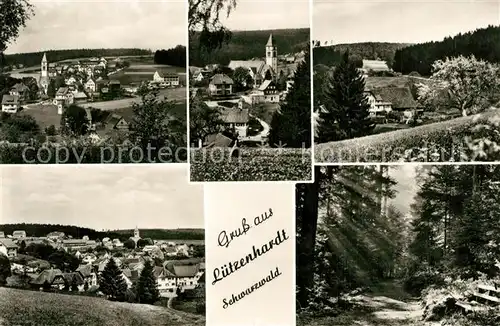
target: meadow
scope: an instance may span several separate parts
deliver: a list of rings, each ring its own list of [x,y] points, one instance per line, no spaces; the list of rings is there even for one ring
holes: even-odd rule
[[[75,295],[70,295],[4,288],[0,288],[0,325],[4,326],[25,325],[50,326],[93,326],[97,325],[118,326],[134,326],[138,325],[151,326],[167,325],[171,326],[182,325],[205,325],[205,317],[178,311],[164,307],[142,304],[134,304],[110,301],[100,298]]]
[[[499,136],[497,131],[500,118],[498,110],[491,110],[478,115],[468,116],[406,129],[341,141],[325,143],[315,145],[315,161],[321,163],[385,162],[421,162],[468,161],[486,158],[486,161],[492,161],[491,157],[497,155],[498,147],[497,143]],[[474,139],[479,139],[475,144],[470,142]],[[483,154],[476,158],[477,153]]]
[[[240,157],[231,157],[231,148],[213,148],[211,149],[196,149],[192,151],[190,166],[190,179],[195,182],[210,181],[307,181],[312,179],[312,161],[310,149],[286,149],[264,148],[240,148]]]
[[[123,86],[132,85],[138,85],[142,82],[147,81],[151,81],[155,72],[158,71],[162,76],[168,73],[174,73],[179,75],[181,85],[186,85],[186,71],[185,67],[178,67],[166,65],[161,65],[153,64],[149,62],[131,62],[130,66],[124,69],[110,75],[111,79],[120,81]]]

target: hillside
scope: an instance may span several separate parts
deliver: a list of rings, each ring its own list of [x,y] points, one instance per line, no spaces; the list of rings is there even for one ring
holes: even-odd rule
[[[86,326],[102,325],[113,326],[134,326],[138,325],[149,326],[167,325],[171,326],[182,325],[205,325],[205,317],[157,306],[116,302],[112,302],[101,298],[59,294],[4,288],[0,288],[0,325],[6,326],[17,325]]]
[[[402,43],[372,42],[362,42],[364,43],[341,44],[315,47],[313,51],[315,65],[322,64],[329,66],[334,66],[340,60],[341,56],[345,51],[349,50],[351,56],[359,59],[372,60],[380,60],[389,61],[390,65],[397,50],[407,47],[412,44]]]
[[[461,55],[468,56],[473,54],[477,58],[485,60],[494,63],[500,63],[500,26],[490,26],[488,27],[479,29],[452,37],[448,37],[441,41],[437,42],[430,42],[412,45],[396,51],[393,66],[394,70],[406,74],[415,71],[424,76],[429,76],[431,73],[431,68],[434,61],[444,59],[447,57],[455,57]]]
[[[219,49],[210,53],[201,50],[198,46],[199,33],[190,38],[189,47],[189,65],[198,67],[213,63],[227,64],[232,60],[244,60],[256,57],[265,57],[265,46],[271,33],[272,33],[278,49],[278,55],[297,52],[310,46],[310,30],[306,28],[301,29],[260,30],[252,31],[233,31],[230,42]]]
[[[27,236],[44,237],[49,233],[55,231],[60,231],[65,233],[65,235],[75,238],[80,238],[85,235],[92,239],[101,239],[105,237],[116,238],[123,240],[127,239],[132,235],[134,230],[113,230],[104,232],[82,227],[65,225],[39,224],[30,224],[20,223],[18,224],[4,224],[0,225],[0,231],[10,234],[16,230],[26,230]],[[168,240],[204,240],[204,229],[139,229],[141,233],[141,237],[159,240],[163,239]]]
[[[9,65],[17,65],[22,64],[24,67],[39,66],[44,53],[46,53],[49,62],[55,62],[72,59],[96,57],[106,57],[127,56],[150,55],[153,53],[149,50],[134,48],[125,48],[121,49],[79,49],[57,50],[51,50],[40,52],[10,54],[5,56],[6,62]]]

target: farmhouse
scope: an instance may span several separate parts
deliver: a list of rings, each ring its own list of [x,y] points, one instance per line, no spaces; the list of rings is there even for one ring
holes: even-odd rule
[[[55,98],[53,102],[53,104],[58,106],[58,113],[59,111],[61,115],[62,113],[62,108],[63,108],[72,104],[73,104],[74,100],[74,96],[72,92],[71,93],[68,87],[62,87],[57,90]]]
[[[121,116],[117,114],[114,113],[110,113],[104,122],[105,123],[106,129],[120,130],[124,131],[128,131],[129,129],[129,125],[127,121]]]
[[[224,122],[227,129],[238,135],[238,137],[247,137],[247,131],[249,119],[249,110],[247,109],[231,108],[219,107],[221,113],[221,117]]]
[[[179,86],[180,82],[180,79],[178,75],[170,73],[163,76],[157,71],[156,71],[153,76],[153,83],[162,84],[161,86]]]
[[[375,91],[366,91],[365,94],[370,105],[370,116],[375,116],[380,113],[387,113],[391,111],[392,111],[392,103],[383,99],[379,92]]]
[[[211,79],[209,86],[209,91],[212,96],[224,96],[231,95],[233,91],[233,86],[234,82],[231,78],[224,74],[215,74]]]
[[[13,232],[12,235],[13,238],[26,238],[27,234],[26,236],[26,231],[22,230],[17,230]]]
[[[83,103],[87,102],[88,98],[86,94],[83,92],[76,92],[73,97],[74,99],[74,103]]]
[[[407,87],[386,87],[382,88],[376,88],[371,90],[371,92],[375,98],[386,104],[390,103],[393,111],[404,112],[408,114],[418,109],[419,109],[418,104],[414,99],[409,88]]]
[[[61,290],[65,287],[65,279],[63,274],[60,269],[55,269],[51,268],[43,271],[34,279],[30,283],[33,287],[38,288],[42,287],[47,283],[53,288]]]
[[[17,252],[18,246],[11,239],[3,238],[1,239],[0,240],[0,252],[4,253],[7,257],[11,258],[15,258],[17,256]]]
[[[10,95],[4,94],[2,100],[2,112],[13,113],[15,113],[19,111],[20,107],[20,97],[16,95]]]
[[[278,103],[280,99],[279,91],[277,89],[275,82],[271,80],[265,80],[260,86],[257,91],[256,91],[250,96],[254,97],[251,102],[255,104],[264,102],[273,103]]]

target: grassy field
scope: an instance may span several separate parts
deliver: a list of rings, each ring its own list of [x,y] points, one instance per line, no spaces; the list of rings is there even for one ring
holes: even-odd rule
[[[482,138],[486,137],[490,139],[491,144],[483,143],[485,149],[489,151],[489,155],[497,155],[494,140],[499,137],[496,132],[499,116],[499,110],[492,110],[473,116],[463,117],[416,127],[363,137],[335,142],[324,143],[315,145],[315,161],[322,163],[384,162],[432,162],[455,161],[473,161],[473,154],[467,143],[467,137],[478,135],[477,126],[487,124],[490,131],[483,131],[480,136]]]
[[[4,326],[25,325],[48,326],[99,326],[103,325],[110,326],[154,326],[167,325],[171,326],[188,325],[205,325],[205,317],[178,311],[158,306],[113,302],[100,298],[39,292],[4,288],[0,288],[0,325]]]
[[[40,127],[42,131],[47,127],[53,125],[58,129],[60,125],[60,120],[61,116],[57,113],[57,106],[53,105],[46,105],[38,104],[36,105],[31,105],[30,107],[23,110],[22,114],[30,115],[36,120]]]
[[[185,85],[186,77],[186,69],[183,67],[179,67],[164,65],[157,65],[146,62],[133,62],[129,67],[111,75],[110,74],[110,78],[114,80],[119,80],[122,85],[137,85],[144,81],[149,81],[153,79],[153,76],[156,70],[162,75],[169,73],[174,73],[179,74],[181,84]]]
[[[240,157],[231,157],[231,148],[213,148],[211,149],[199,149],[193,150],[190,163],[190,179],[195,182],[208,181],[308,181],[312,179],[312,160],[310,150],[302,149],[283,149],[261,148],[240,148]]]

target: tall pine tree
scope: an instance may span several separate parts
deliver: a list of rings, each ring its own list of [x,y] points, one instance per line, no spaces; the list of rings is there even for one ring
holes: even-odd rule
[[[310,57],[309,52],[306,52],[304,61],[298,65],[294,78],[294,83],[279,111],[274,114],[270,127],[269,140],[269,144],[273,147],[278,146],[282,147],[297,148],[303,147],[308,148],[311,146],[311,90]]]
[[[124,301],[127,289],[127,286],[123,277],[122,272],[118,266],[113,258],[110,258],[103,271],[101,274],[99,281],[99,287],[100,291],[106,295],[110,300]]]
[[[138,281],[137,288],[138,299],[140,303],[150,304],[154,304],[158,300],[159,296],[159,292],[157,283],[156,279],[154,275],[154,267],[150,261],[146,261],[143,270],[142,270]]]
[[[359,137],[371,134],[375,125],[369,116],[369,110],[370,106],[364,93],[365,87],[365,83],[362,73],[357,69],[355,64],[349,60],[349,52],[346,50],[340,63],[332,74],[328,76],[323,89],[321,101],[322,107],[319,114],[319,119],[317,137],[317,142],[322,143]]]

